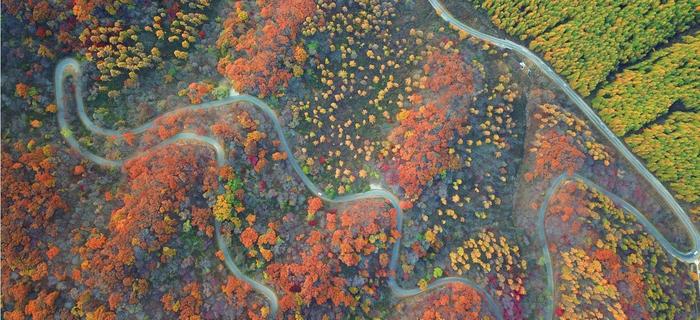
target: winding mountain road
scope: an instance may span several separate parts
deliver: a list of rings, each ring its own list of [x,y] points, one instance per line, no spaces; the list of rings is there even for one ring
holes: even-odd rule
[[[611,198],[615,203],[634,215],[650,234],[675,258],[682,262],[694,264],[699,277],[698,287],[700,291],[700,235],[689,217],[684,210],[662,183],[636,158],[622,142],[605,124],[597,115],[593,109],[546,63],[530,50],[519,44],[484,33],[461,22],[452,15],[440,0],[428,0],[438,15],[449,24],[481,40],[501,48],[512,50],[524,57],[560,88],[564,93],[613,146],[652,187],[661,197],[676,217],[680,220],[689,236],[693,247],[689,252],[682,252],[672,245],[648,220],[641,212],[622,199],[584,177],[577,174],[571,177],[564,174],[555,179],[547,192],[538,216],[538,235],[543,246],[543,255],[546,261],[546,266],[548,277],[548,287],[553,296],[554,284],[553,273],[550,254],[547,247],[544,226],[544,216],[550,197],[562,183],[571,179],[581,181]],[[550,320],[553,315],[553,305],[551,297],[547,313]]]
[[[544,215],[551,195],[567,180],[579,180],[609,196],[613,201],[635,215],[640,222],[660,243],[670,254],[681,261],[698,265],[700,253],[700,236],[681,207],[664,187],[631,153],[607,127],[587,104],[545,63],[526,48],[513,42],[488,35],[463,24],[452,16],[439,0],[429,0],[432,6],[443,19],[454,26],[478,38],[497,46],[515,51],[525,57],[558,85],[600,131],[609,139],[611,143],[654,188],[658,192],[687,229],[695,248],[689,252],[681,252],[668,242],[652,224],[635,208],[620,198],[580,175],[568,176],[564,174],[555,179],[546,194],[538,216],[538,234],[543,246],[543,254],[548,275],[548,286],[551,294],[554,294],[554,282],[550,256],[546,243],[546,236],[544,228]],[[136,128],[124,130],[113,130],[97,126],[86,113],[81,86],[78,84],[81,73],[80,64],[74,59],[68,58],[60,61],[56,67],[54,80],[59,128],[68,145],[86,158],[101,166],[112,167],[122,167],[124,160],[113,160],[102,157],[81,146],[70,129],[66,117],[66,101],[64,89],[66,77],[72,76],[76,82],[74,92],[78,117],[83,125],[93,134],[107,136],[120,136],[126,133],[139,134],[153,128],[155,119]],[[333,198],[328,196],[303,172],[288,143],[283,129],[275,112],[264,102],[257,98],[247,95],[236,95],[219,100],[180,108],[160,116],[168,116],[187,111],[204,110],[222,107],[241,102],[248,103],[258,108],[271,122],[280,142],[280,149],[288,155],[287,161],[310,192],[329,203],[340,203],[375,198],[387,200],[396,209],[397,229],[401,234],[403,224],[404,214],[395,195],[383,188],[375,188],[366,192]],[[221,233],[221,224],[216,222],[216,243],[225,256],[224,262],[229,271],[249,285],[269,300],[270,308],[270,317],[274,318],[278,310],[278,298],[274,290],[243,273],[235,264],[230,251]],[[213,137],[203,136],[188,132],[182,132],[158,144],[155,148],[170,144],[185,142],[204,144],[212,148],[216,155],[217,165],[222,166],[228,162],[224,148],[220,142]],[[494,299],[485,289],[469,279],[454,277],[445,277],[432,282],[426,290],[431,290],[448,284],[461,283],[471,286],[483,296],[492,314],[498,319],[503,319],[502,310]],[[398,298],[404,298],[416,295],[424,291],[418,288],[405,289],[399,286],[395,277],[398,264],[401,237],[393,244],[389,267],[391,275],[387,282],[393,295]],[[553,303],[551,297],[546,315],[551,319],[553,312]],[[131,157],[139,157],[141,153],[135,153]]]
[[[396,219],[397,230],[401,235],[404,216],[403,212],[395,195],[383,188],[376,188],[366,192],[333,198],[326,195],[302,170],[289,145],[276,113],[264,102],[257,98],[246,95],[236,95],[224,99],[185,107],[163,114],[158,118],[188,111],[213,109],[241,102],[250,103],[264,113],[272,123],[280,142],[280,149],[288,154],[287,161],[311,193],[330,203],[336,204],[367,199],[385,199],[397,210]],[[55,87],[59,127],[69,146],[86,158],[101,166],[112,167],[121,167],[125,160],[113,160],[104,158],[82,147],[72,134],[66,116],[65,80],[70,75],[78,82],[81,74],[81,66],[75,59],[67,58],[58,63],[55,73]],[[471,286],[484,297],[491,313],[498,319],[503,319],[501,309],[491,295],[483,288],[469,279],[454,277],[441,278],[433,282],[424,290],[417,288],[406,289],[399,286],[395,278],[400,248],[400,238],[393,244],[389,267],[390,273],[388,284],[393,295],[398,298],[405,298],[454,283],[461,283]],[[215,221],[217,247],[224,253],[224,263],[232,274],[250,285],[256,291],[266,297],[270,305],[270,317],[275,318],[278,308],[278,298],[273,289],[249,277],[238,268],[222,235],[220,222]],[[76,109],[82,124],[95,135],[119,136],[129,133],[137,134],[142,133],[153,127],[157,118],[134,129],[116,130],[102,128],[93,123],[86,114],[80,84],[75,84]],[[202,136],[187,132],[183,132],[161,142],[153,148],[180,142],[191,142],[209,145],[215,152],[218,166],[226,165],[228,161],[224,148],[214,137]],[[139,157],[142,153],[136,153],[129,158]]]
[[[700,258],[700,236],[689,217],[684,210],[662,183],[636,158],[622,142],[604,123],[589,105],[555,72],[542,59],[525,47],[514,42],[487,34],[466,25],[457,19],[448,11],[440,0],[428,0],[440,17],[453,26],[477,38],[501,48],[509,49],[524,57],[533,64],[545,75],[554,82],[588,119],[609,141],[613,146],[632,166],[658,193],[675,215],[683,224],[688,231],[695,248],[687,258],[696,263]]]
[[[698,246],[696,242],[694,245],[695,249],[688,252],[681,251],[671,244],[646,217],[646,216],[628,202],[613,193],[587,178],[577,173],[570,175],[564,172],[551,182],[549,187],[546,192],[538,212],[537,229],[538,237],[542,246],[543,254],[547,276],[547,289],[550,294],[547,309],[547,318],[550,319],[553,317],[555,281],[551,256],[549,250],[546,233],[545,219],[551,197],[558,191],[561,186],[570,181],[578,181],[599,192],[612,200],[619,207],[635,216],[636,220],[640,223],[649,234],[657,240],[662,247],[673,257],[682,262],[695,265],[698,273],[698,289],[700,293],[700,271],[696,254],[694,253]]]

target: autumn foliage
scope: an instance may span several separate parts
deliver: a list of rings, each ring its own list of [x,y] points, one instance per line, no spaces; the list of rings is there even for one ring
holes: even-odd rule
[[[538,106],[532,115],[533,123],[536,127],[529,151],[534,159],[531,170],[525,174],[524,179],[529,182],[537,178],[547,179],[565,172],[570,175],[583,166],[587,159],[600,162],[605,166],[609,166],[612,159],[606,148],[595,139],[589,126],[581,119],[558,106],[544,103]]]
[[[424,320],[455,319],[484,319],[485,315],[482,309],[482,297],[476,290],[469,286],[459,283],[446,285],[444,288],[437,289],[416,298],[412,298],[411,301],[402,302],[397,305],[397,312],[392,319],[400,319],[408,317]]]
[[[210,150],[196,146],[170,145],[145,154],[126,163],[124,167],[127,179],[124,189],[116,195],[123,205],[112,212],[109,224],[109,232],[105,234],[94,231],[87,239],[84,246],[78,252],[83,262],[81,270],[77,270],[76,278],[89,287],[94,288],[103,294],[118,294],[124,302],[132,304],[147,295],[150,289],[148,277],[140,278],[133,275],[153,272],[157,266],[153,261],[166,261],[177,252],[166,246],[177,234],[180,229],[180,219],[176,214],[182,212],[198,212],[202,210],[191,205],[194,199],[206,189],[216,187],[216,172]],[[186,306],[182,305],[180,314],[187,312],[196,314],[198,305],[195,301]],[[146,273],[133,271],[139,265],[148,265]],[[197,222],[197,227],[206,229],[211,220]],[[149,252],[149,255],[138,255],[137,252]],[[190,291],[194,294],[196,288],[192,287]]]
[[[615,203],[604,195],[588,188],[584,183],[567,182],[560,187],[550,200],[545,223],[550,251],[557,255],[553,260],[558,293],[554,313],[562,319],[590,319],[594,318],[643,319],[662,317],[683,318],[692,312],[692,304],[686,304],[678,293],[685,290],[694,298],[696,289],[692,288],[694,282],[683,276],[683,266],[669,256],[636,220],[633,216],[618,208]]]
[[[55,302],[60,292],[49,289],[43,284],[50,272],[54,271],[48,264],[57,253],[55,249],[50,249],[48,239],[56,237],[59,231],[53,222],[56,215],[68,210],[68,205],[57,192],[55,173],[56,164],[54,159],[55,149],[49,146],[35,146],[28,151],[27,145],[19,142],[14,145],[14,150],[20,155],[14,156],[3,142],[2,163],[2,289],[3,319],[23,319],[27,318],[42,319],[54,314]]]
[[[315,11],[316,6],[313,0],[271,0],[267,1],[257,1],[258,8],[246,8],[242,1],[236,2],[235,10],[231,12],[224,22],[224,28],[217,43],[218,48],[233,52],[219,61],[218,71],[231,80],[236,90],[240,92],[256,92],[264,97],[277,91],[278,87],[286,87],[288,80],[293,76],[284,65],[284,58],[295,56],[298,60],[304,58],[301,52],[293,46],[302,22]]]
[[[647,127],[639,133],[629,135],[625,140],[633,152],[643,158],[647,167],[656,176],[663,181],[668,183],[675,192],[679,200],[696,203],[700,200],[700,135],[696,133],[700,130],[700,113],[694,112],[674,112],[666,118],[663,124],[654,124]]]
[[[573,88],[586,97],[620,65],[638,61],[657,46],[666,42],[676,34],[685,30],[694,25],[697,21],[696,4],[692,1],[661,2],[654,5],[644,2],[634,2],[624,5],[614,2],[591,2],[579,3],[574,1],[552,2],[523,2],[508,0],[478,0],[474,2],[488,11],[489,16],[496,26],[525,42],[530,49],[542,55],[545,60],[552,64],[554,70],[565,77]]]
[[[474,91],[472,71],[464,61],[464,59],[458,52],[445,52],[436,50],[431,52],[427,57],[426,62],[423,67],[423,72],[429,75],[426,82],[427,88],[436,93],[440,93],[436,101],[437,104],[443,107],[450,103],[452,98],[471,94]]]
[[[187,88],[186,93],[192,104],[198,104],[202,102],[202,98],[208,94],[213,88],[213,85],[205,83],[192,82]]]
[[[403,188],[405,198],[413,200],[420,196],[423,187],[437,175],[451,169],[459,168],[461,164],[458,157],[450,151],[450,143],[457,137],[464,135],[470,131],[465,110],[461,107],[454,107],[454,99],[467,97],[473,92],[472,73],[458,52],[430,51],[422,71],[428,76],[421,81],[427,89],[424,95],[432,97],[426,101],[419,92],[409,96],[409,101],[418,107],[403,110],[397,114],[398,124],[390,133],[388,139],[392,146],[393,166],[397,172],[399,185]]]
[[[535,157],[534,167],[531,173],[526,175],[526,179],[530,180],[534,178],[549,178],[560,173],[565,172],[572,175],[581,165],[585,155],[577,147],[573,145],[569,136],[563,135],[554,130],[550,130],[543,133],[535,143],[539,145]]]
[[[329,303],[336,310],[357,306],[356,291],[350,290],[350,278],[357,276],[367,279],[359,292],[369,297],[377,298],[379,286],[379,279],[385,279],[388,275],[388,249],[398,236],[395,230],[394,216],[396,212],[392,209],[387,210],[383,201],[366,200],[348,205],[338,211],[317,212],[319,223],[313,223],[314,227],[309,232],[297,235],[297,240],[304,240],[304,248],[288,262],[273,262],[266,269],[266,273],[270,275],[272,284],[284,293],[280,298],[280,310],[285,311],[292,310],[300,301],[303,308],[319,306]],[[315,206],[311,200],[310,206]]]
[[[459,167],[458,159],[449,153],[449,143],[456,135],[467,130],[459,118],[452,118],[452,114],[448,114],[448,109],[431,103],[418,108],[403,111],[398,115],[399,125],[390,134],[388,140],[395,145],[393,149],[394,157],[394,164],[398,173],[398,183],[403,188],[406,198],[415,199],[421,194],[422,188],[438,174],[447,170]]]

